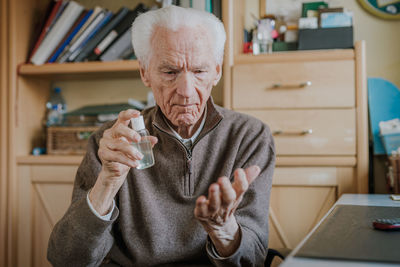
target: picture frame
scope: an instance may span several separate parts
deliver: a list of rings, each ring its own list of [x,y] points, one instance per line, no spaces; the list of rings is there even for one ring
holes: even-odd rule
[[[393,20],[399,20],[400,18],[400,0],[358,0],[359,4],[366,10],[373,15],[378,17],[382,19]]]

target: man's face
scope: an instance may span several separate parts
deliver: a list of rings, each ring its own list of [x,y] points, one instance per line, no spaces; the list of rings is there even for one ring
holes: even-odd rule
[[[221,67],[216,61],[211,44],[210,35],[206,30],[201,27],[195,29],[184,27],[175,32],[163,27],[157,27],[154,32],[151,42],[152,48],[152,52],[148,68],[146,69],[141,68],[141,73],[142,79],[145,85],[152,88],[156,101],[166,118],[176,127],[187,127],[194,126],[201,117],[206,103],[209,98],[213,86],[217,84],[221,76]]]

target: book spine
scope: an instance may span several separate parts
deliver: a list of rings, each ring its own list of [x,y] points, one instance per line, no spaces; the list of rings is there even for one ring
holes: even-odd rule
[[[129,13],[129,9],[125,7],[120,9],[116,15],[111,19],[111,21],[107,24],[88,42],[74,61],[78,62],[82,61],[89,56],[90,53],[96,48],[97,44],[99,44],[113,28],[115,28],[118,23]]]
[[[131,29],[129,28],[126,32],[111,45],[100,57],[101,62],[102,61],[112,61],[118,59],[119,56],[128,48],[132,46],[131,41]]]
[[[88,60],[97,60],[100,55],[116,40],[129,28],[130,28],[132,23],[137,16],[141,13],[147,12],[147,8],[141,3],[137,5],[135,9],[129,12],[125,17],[107,36],[96,46],[92,52],[88,57]]]
[[[77,33],[83,25],[88,19],[91,15],[93,11],[94,10],[91,10],[84,15],[84,16],[74,28],[70,34],[56,51],[53,55],[49,60],[49,63],[51,63],[55,62],[57,58]]]
[[[73,44],[66,51],[62,53],[60,58],[56,60],[58,61],[56,62],[62,63],[66,62],[73,52],[75,52],[89,35],[103,19],[105,16],[105,11],[101,11],[93,20],[91,23]]]
[[[38,65],[45,63],[64,36],[69,30],[75,22],[80,15],[83,10],[83,6],[82,6],[74,1],[70,1],[69,4],[51,30],[45,38],[40,46],[36,52],[33,56],[31,60],[32,63]]]
[[[47,19],[45,24],[35,44],[29,57],[29,61],[30,61],[42,42],[50,28],[50,26],[56,15],[56,14],[62,3],[62,1],[60,0],[58,1],[56,1],[50,14]]]
[[[95,28],[89,35],[82,43],[80,47],[74,52],[72,53],[68,59],[69,62],[71,62],[75,61],[86,45],[98,32],[103,26],[107,24],[107,22],[111,19],[112,15],[113,15],[111,11],[109,11],[105,13],[105,17],[103,19]]]

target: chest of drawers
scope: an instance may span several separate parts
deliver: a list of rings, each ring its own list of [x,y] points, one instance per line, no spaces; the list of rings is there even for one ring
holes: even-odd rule
[[[365,61],[365,46],[363,42],[358,42],[353,50],[300,51],[257,56],[237,55],[232,60],[225,63],[224,86],[225,105],[239,112],[249,114],[268,124],[274,136],[277,156],[277,163],[274,176],[269,219],[270,223],[269,247],[286,247],[293,248],[312,228],[334,203],[342,193],[366,193],[368,181],[368,145]]]

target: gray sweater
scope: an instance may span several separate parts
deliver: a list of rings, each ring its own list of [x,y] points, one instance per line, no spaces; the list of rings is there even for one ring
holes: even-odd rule
[[[187,151],[185,147],[173,134],[164,120],[160,109],[156,107],[144,111],[145,124],[150,134],[158,138],[158,143],[154,148],[155,166],[144,170],[131,169],[115,200],[116,205],[110,221],[105,221],[99,218],[90,210],[86,198],[88,192],[93,186],[101,169],[101,163],[97,154],[99,142],[105,129],[111,127],[113,123],[108,123],[91,136],[86,154],[77,172],[73,191],[72,202],[66,213],[53,229],[48,245],[48,259],[55,266],[97,266],[108,263],[126,266],[188,265],[245,266],[262,266],[267,252],[268,238],[268,216],[269,202],[275,159],[273,140],[268,126],[255,118],[215,106],[210,98],[207,104],[207,118],[203,129],[193,145],[192,151]],[[194,216],[195,201],[201,195],[207,196],[208,187],[221,176],[233,177],[233,173],[236,168],[243,168],[256,164],[262,169],[259,177],[251,184],[235,214],[241,233],[241,243],[236,252],[228,258],[220,258],[213,252],[212,245],[205,231]]]

